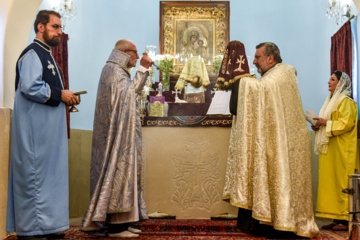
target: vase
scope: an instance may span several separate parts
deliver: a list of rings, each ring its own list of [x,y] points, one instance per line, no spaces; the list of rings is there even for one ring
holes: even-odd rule
[[[162,79],[163,89],[165,91],[169,91],[170,83],[170,77],[169,73],[163,73]]]

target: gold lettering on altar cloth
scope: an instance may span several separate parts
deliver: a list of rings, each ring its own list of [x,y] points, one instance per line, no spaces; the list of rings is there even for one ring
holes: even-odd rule
[[[206,120],[202,122],[201,123],[202,126],[206,126],[211,125],[211,126],[222,125],[227,126],[232,124],[232,119],[228,120]]]
[[[171,120],[147,120],[146,122],[146,126],[180,126],[180,125],[177,121]]]

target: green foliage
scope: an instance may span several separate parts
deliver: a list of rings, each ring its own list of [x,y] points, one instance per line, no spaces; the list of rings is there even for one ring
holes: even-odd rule
[[[223,56],[221,55],[216,55],[218,56],[214,56],[213,59],[214,59],[212,64],[213,66],[213,72],[217,75],[219,73],[221,66],[223,58]]]

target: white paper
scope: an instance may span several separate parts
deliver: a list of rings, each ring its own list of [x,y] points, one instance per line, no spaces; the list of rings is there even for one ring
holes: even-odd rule
[[[207,115],[231,115],[230,111],[230,107],[229,105],[230,101],[231,91],[218,91],[220,90],[216,91],[208,110]]]
[[[317,118],[318,117],[315,112],[311,109],[309,109],[306,113],[305,111],[306,120],[311,123],[311,124],[315,126],[315,125],[317,121],[318,120],[314,120],[313,118]]]

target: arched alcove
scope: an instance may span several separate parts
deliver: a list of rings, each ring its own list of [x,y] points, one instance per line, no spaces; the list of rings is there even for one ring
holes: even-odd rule
[[[10,6],[8,9],[4,40],[4,52],[3,56],[4,62],[3,77],[0,81],[2,83],[3,89],[2,93],[4,101],[3,106],[6,107],[12,108],[13,104],[15,75],[15,68],[16,62],[21,52],[27,45],[29,33],[32,28],[32,23],[40,5],[43,0],[5,0],[5,2],[1,3],[0,7]]]

